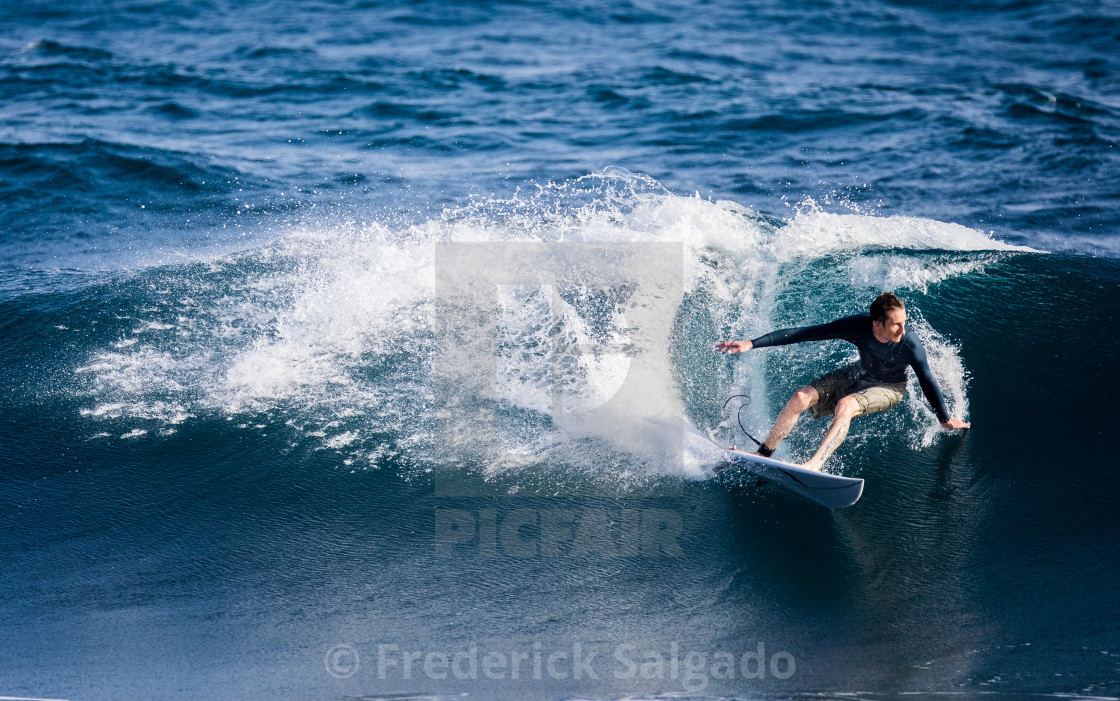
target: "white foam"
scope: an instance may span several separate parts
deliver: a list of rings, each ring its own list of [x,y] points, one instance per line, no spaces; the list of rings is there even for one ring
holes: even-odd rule
[[[918,334],[926,350],[930,368],[944,395],[951,416],[964,419],[968,414],[968,404],[967,393],[968,375],[956,347],[946,338],[931,327],[919,314],[912,311],[908,314],[910,331]],[[910,373],[908,390],[905,404],[915,425],[919,427],[918,433],[910,435],[913,448],[923,448],[932,445],[941,432],[939,421],[922,392],[914,374]]]
[[[948,251],[961,252],[969,251],[1040,252],[1031,248],[1007,244],[994,239],[982,232],[957,224],[906,216],[877,217],[858,214],[844,214],[824,212],[813,205],[798,210],[789,224],[781,229],[781,245],[777,247],[777,257],[782,260],[816,258],[846,252],[872,250]]]
[[[340,449],[348,446],[356,442],[359,438],[359,434],[356,432],[347,432],[331,437],[325,444],[326,448]]]

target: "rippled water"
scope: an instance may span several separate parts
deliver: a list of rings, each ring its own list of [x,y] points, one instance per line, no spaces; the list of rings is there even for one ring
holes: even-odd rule
[[[1109,3],[898,3],[206,2],[11,3],[0,8],[0,614],[0,695],[82,699],[155,698],[893,698],[899,696],[1120,697],[1115,481],[1111,474],[1120,289],[1118,170],[1120,15]],[[742,478],[712,479],[716,445],[744,440],[723,402],[737,392],[751,396],[742,421],[762,433],[793,389],[855,355],[841,342],[764,350],[728,361],[711,344],[858,312],[884,288],[902,295],[953,413],[974,421],[968,434],[943,434],[914,382],[900,409],[858,421],[828,469],[866,479],[864,498],[846,511],[820,511]],[[378,666],[379,646],[465,657],[592,653],[596,675],[431,674]],[[447,290],[454,272],[508,275],[483,311]],[[762,678],[712,669],[718,655],[757,653],[784,658]],[[813,450],[826,426],[805,419],[779,456],[797,460]],[[574,260],[597,261],[599,278],[545,279]],[[637,260],[668,260],[651,291],[636,285]],[[490,256],[473,271],[447,254],[481,242]],[[630,674],[617,655],[651,665]]]

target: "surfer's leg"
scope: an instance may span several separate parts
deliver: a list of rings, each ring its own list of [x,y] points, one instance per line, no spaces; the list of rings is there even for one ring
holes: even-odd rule
[[[780,412],[764,444],[772,453],[784,438],[789,434],[803,412],[816,404],[820,398],[818,392],[814,387],[808,385],[797,390]]]
[[[820,471],[825,462],[846,437],[852,418],[861,412],[861,406],[854,395],[848,395],[838,400],[834,413],[834,418],[816,454],[807,462],[801,466],[805,468]]]

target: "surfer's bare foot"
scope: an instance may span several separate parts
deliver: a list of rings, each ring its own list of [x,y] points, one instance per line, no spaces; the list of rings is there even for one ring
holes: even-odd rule
[[[823,464],[815,461],[811,460],[798,466],[805,469],[819,472],[823,469]]]

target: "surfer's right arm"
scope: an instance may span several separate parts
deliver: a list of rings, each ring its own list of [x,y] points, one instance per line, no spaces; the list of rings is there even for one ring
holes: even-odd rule
[[[813,326],[781,329],[752,340],[724,341],[716,345],[716,349],[730,354],[744,352],[751,349],[813,341],[836,339],[845,339],[853,336],[858,329],[858,316],[844,318],[824,324]]]
[[[722,350],[722,346],[733,344],[750,344],[744,349],[729,352],[741,352],[748,349],[792,344],[805,342],[838,339],[847,339],[854,336],[858,332],[860,316],[853,316],[814,326],[780,329],[749,341],[725,342],[716,348]]]

